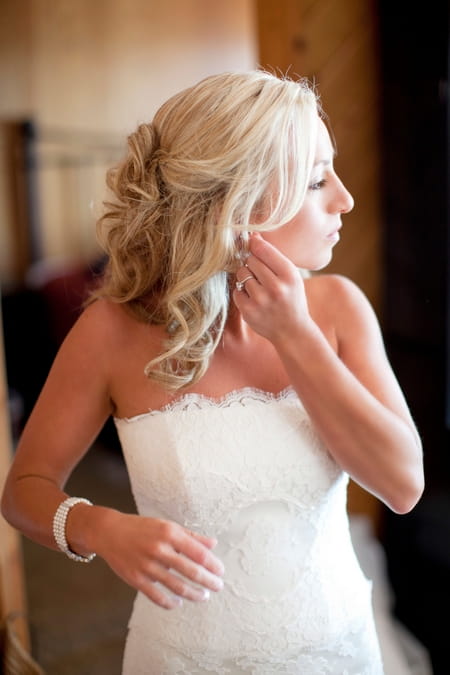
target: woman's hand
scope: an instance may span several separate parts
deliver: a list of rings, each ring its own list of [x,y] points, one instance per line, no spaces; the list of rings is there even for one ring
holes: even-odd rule
[[[257,234],[253,234],[250,239],[250,254],[244,266],[237,271],[236,282],[245,282],[241,290],[234,288],[233,300],[247,323],[258,333],[272,342],[275,346],[287,336],[307,330],[312,323],[307,304],[303,280],[298,270],[293,263],[276,248]]]
[[[102,524],[101,530],[104,534],[96,552],[102,556],[114,572],[131,586],[143,593],[156,604],[166,609],[172,609],[182,605],[182,598],[197,602],[206,601],[209,597],[209,591],[220,591],[223,586],[222,576],[224,571],[223,564],[211,551],[217,540],[190,531],[174,522],[118,512],[108,509],[107,514]]]

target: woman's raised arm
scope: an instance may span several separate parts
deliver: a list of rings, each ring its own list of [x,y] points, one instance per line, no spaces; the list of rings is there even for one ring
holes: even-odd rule
[[[422,494],[424,482],[421,442],[403,395],[386,355],[377,319],[366,297],[352,281],[336,275],[324,275],[305,283],[321,284],[318,302],[324,306],[334,326],[337,346],[337,354],[310,315],[303,281],[292,263],[273,246],[259,237],[252,237],[250,248],[252,254],[247,261],[247,266],[256,279],[246,283],[246,293],[234,291],[235,302],[249,324],[273,343],[297,392],[329,450],[339,464],[352,478],[378,497],[396,512],[404,513],[412,509]]]

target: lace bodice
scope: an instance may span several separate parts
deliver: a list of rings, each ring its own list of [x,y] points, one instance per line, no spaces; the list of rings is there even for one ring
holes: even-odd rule
[[[218,401],[196,394],[185,395],[161,410],[115,420],[122,446],[138,511],[144,515],[174,520],[192,529],[219,539],[215,552],[225,565],[225,588],[204,604],[185,603],[182,609],[166,612],[138,593],[131,621],[124,664],[126,675],[166,673],[295,674],[354,673],[359,675],[382,674],[370,608],[370,585],[361,572],[351,544],[346,509],[347,476],[328,453],[293,389],[289,388],[276,395],[249,388],[233,392]]]

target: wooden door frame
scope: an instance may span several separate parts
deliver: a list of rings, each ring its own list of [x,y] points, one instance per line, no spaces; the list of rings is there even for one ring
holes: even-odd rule
[[[26,603],[25,584],[22,551],[20,536],[0,515],[0,627],[4,626],[7,619],[14,620],[14,630],[22,646],[29,652],[30,645],[28,626],[26,618]],[[5,479],[10,465],[12,454],[12,442],[10,422],[7,385],[3,341],[3,327],[0,307],[0,493],[2,492]]]

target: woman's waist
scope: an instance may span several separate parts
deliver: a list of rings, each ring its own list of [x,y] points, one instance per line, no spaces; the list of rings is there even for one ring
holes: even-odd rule
[[[138,593],[130,623],[130,629],[148,627],[147,637],[181,650],[187,648],[200,651],[207,649],[230,653],[255,648],[276,651],[330,647],[333,641],[340,642],[344,636],[362,631],[371,612],[371,585],[358,570],[348,573],[338,586],[328,583],[322,584],[323,578],[320,574],[305,573],[292,588],[278,589],[278,596],[272,579],[257,588],[248,583],[249,579],[229,579],[226,571],[224,589],[210,598],[207,603],[192,603],[185,600],[182,608],[168,612],[154,605],[144,596]]]

